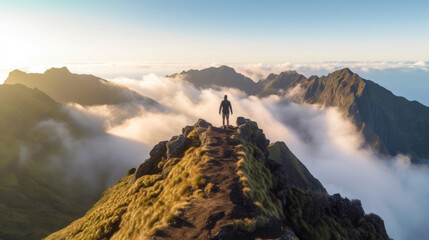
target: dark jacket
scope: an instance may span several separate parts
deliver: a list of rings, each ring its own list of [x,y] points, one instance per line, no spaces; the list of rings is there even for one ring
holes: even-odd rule
[[[231,103],[227,100],[226,99],[221,102],[219,110],[219,114],[221,113],[221,109],[223,114],[229,114],[231,109],[231,114],[233,113],[231,105]]]

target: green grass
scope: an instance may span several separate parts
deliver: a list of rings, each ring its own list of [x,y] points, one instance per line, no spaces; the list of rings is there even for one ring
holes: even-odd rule
[[[239,169],[238,174],[240,177],[240,181],[243,186],[243,194],[247,197],[252,200],[255,205],[260,208],[265,215],[279,219],[283,218],[283,212],[281,204],[272,191],[273,185],[273,176],[263,163],[255,158],[255,151],[261,151],[260,149],[251,143],[244,141],[241,137],[237,135],[236,140],[240,141],[239,150],[238,154],[240,159],[237,163]],[[259,155],[263,155],[260,152]]]
[[[168,225],[176,218],[187,205],[191,199],[196,199],[205,197],[205,193],[206,181],[200,171],[202,165],[205,160],[204,154],[206,150],[201,147],[191,147],[186,152],[184,157],[170,159],[163,164],[163,170],[160,174],[147,175],[140,177],[133,183],[133,175],[129,175],[118,181],[118,183],[104,192],[101,199],[81,218],[75,221],[65,228],[47,237],[46,239],[61,239],[65,238],[82,239],[88,240],[93,239],[103,239],[107,238],[116,239],[143,239],[155,233],[156,230]]]

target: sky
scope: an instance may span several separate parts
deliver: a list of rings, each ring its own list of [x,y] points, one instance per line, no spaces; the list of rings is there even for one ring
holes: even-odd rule
[[[167,63],[253,63],[348,61],[415,61],[428,60],[429,52],[429,3],[425,1],[235,1],[84,1],[28,1],[20,0],[12,1],[0,0],[1,53],[0,65],[26,66],[37,63],[115,63],[122,62]]]
[[[341,67],[350,67],[353,71],[386,87],[398,95],[429,105],[429,97],[426,93],[429,86],[429,1],[423,1],[277,1],[184,1],[180,0],[172,1],[104,1],[0,0],[0,84],[6,79],[10,70],[19,69],[29,72],[43,72],[48,68],[67,66],[72,72],[93,74],[108,79],[123,77],[140,78],[147,74],[153,73],[161,75],[170,74],[193,68],[198,69],[225,64],[235,67],[251,66],[272,70],[277,73],[294,67],[306,76],[326,74]]]

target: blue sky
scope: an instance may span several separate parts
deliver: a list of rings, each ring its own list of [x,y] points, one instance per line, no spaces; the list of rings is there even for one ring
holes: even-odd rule
[[[429,54],[429,3],[425,1],[219,1],[21,1],[0,1],[1,25],[4,34],[12,36],[6,43],[14,42],[14,38],[24,39],[38,49],[38,54],[20,54],[27,58],[36,59],[42,57],[44,61],[79,61],[86,62],[109,61],[120,61],[209,63],[214,62],[236,63],[253,62],[271,63],[287,61],[300,62],[323,61],[370,61],[383,60],[396,61],[425,60]]]
[[[166,74],[199,66],[253,64],[269,65],[287,63],[304,63],[347,62],[381,63],[403,62],[423,63],[422,69],[401,70],[384,67],[380,70],[363,71],[359,68],[351,69],[362,75],[393,89],[394,93],[429,104],[429,97],[425,98],[427,91],[413,88],[417,86],[426,86],[429,79],[429,1],[248,1],[185,1],[181,0],[169,1],[111,1],[46,1],[0,0],[0,84],[11,70],[17,68],[29,71],[42,71],[50,66],[69,66],[76,71],[82,70],[105,77],[114,77],[120,75],[135,75],[146,73],[148,69],[160,74]],[[111,64],[118,66],[146,66],[144,71],[127,72],[130,67],[115,68],[116,74],[112,72]],[[106,64],[108,68],[72,68],[84,65],[90,66]],[[323,70],[314,74],[325,74]],[[148,65],[159,66],[154,69]]]

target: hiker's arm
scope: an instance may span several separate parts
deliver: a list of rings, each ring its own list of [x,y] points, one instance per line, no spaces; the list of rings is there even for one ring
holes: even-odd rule
[[[222,104],[221,102],[219,109],[219,114],[221,114]]]
[[[231,111],[231,116],[233,113],[232,106],[233,105],[229,104],[229,107]]]

